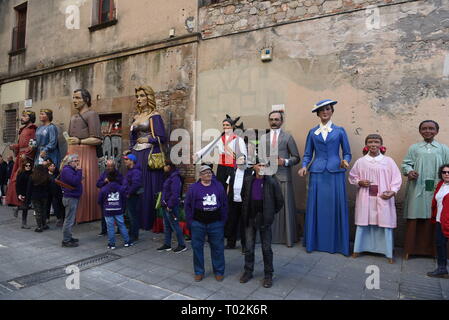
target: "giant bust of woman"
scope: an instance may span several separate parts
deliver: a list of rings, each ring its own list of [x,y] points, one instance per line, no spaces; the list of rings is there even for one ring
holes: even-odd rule
[[[149,86],[141,86],[135,89],[135,94],[137,103],[136,108],[136,112],[130,130],[130,152],[137,157],[137,164],[142,171],[143,187],[143,193],[140,197],[145,200],[140,202],[140,229],[149,230],[152,228],[155,214],[154,205],[155,194],[161,191],[163,179],[163,169],[157,170],[151,170],[148,165],[148,157],[151,151],[155,153],[161,152],[161,144],[165,143],[166,139],[164,124],[161,116],[157,111],[154,90]]]

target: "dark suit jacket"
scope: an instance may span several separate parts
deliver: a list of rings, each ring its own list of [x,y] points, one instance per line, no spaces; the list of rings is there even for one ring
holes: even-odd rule
[[[294,165],[298,164],[300,160],[299,152],[295,141],[291,135],[287,132],[281,129],[279,134],[278,141],[278,148],[277,153],[273,150],[271,150],[270,132],[266,134],[262,135],[260,142],[259,158],[268,163],[269,160],[271,169],[276,168],[273,166],[273,162],[277,162],[277,158],[280,157],[288,160],[287,166],[277,167],[277,171],[270,171],[269,174],[275,174],[278,179],[283,182],[292,180],[291,169]]]
[[[280,185],[276,177],[272,176],[264,176],[263,189],[263,220],[265,225],[271,225],[274,220],[274,215],[281,210],[284,205],[284,200],[281,189]],[[245,226],[248,226],[251,209],[251,202],[252,184],[255,178],[256,179],[255,175],[250,175],[244,179],[242,191],[242,198],[243,202],[242,207],[242,213],[243,219]]]
[[[230,181],[229,181],[227,193],[228,197],[228,201],[229,203],[233,201],[234,195],[234,190],[233,190],[235,179],[235,174],[237,169],[234,169],[233,173],[230,177]],[[252,168],[246,168],[244,174],[244,179],[252,174]],[[243,185],[242,188],[243,190]]]

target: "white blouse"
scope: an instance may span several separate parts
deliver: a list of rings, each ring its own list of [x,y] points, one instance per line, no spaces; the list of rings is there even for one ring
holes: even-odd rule
[[[443,184],[438,192],[435,197],[435,198],[437,202],[437,214],[436,221],[439,222],[440,222],[441,214],[443,207],[443,200],[446,195],[449,194],[449,184],[445,183],[443,183]]]

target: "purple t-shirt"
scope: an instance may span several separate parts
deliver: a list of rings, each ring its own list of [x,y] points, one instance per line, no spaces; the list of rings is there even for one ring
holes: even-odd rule
[[[194,207],[195,209],[199,209],[205,211],[216,211],[221,205],[219,202],[219,190],[212,184],[209,186],[205,186],[200,183],[196,189]]]
[[[263,183],[264,179],[256,179],[258,178],[254,179],[252,185],[252,189],[251,200],[255,201],[259,200],[263,200]]]

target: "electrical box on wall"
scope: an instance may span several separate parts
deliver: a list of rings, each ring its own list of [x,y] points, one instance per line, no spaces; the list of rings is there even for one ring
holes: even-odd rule
[[[261,50],[261,59],[263,62],[267,62],[272,60],[272,48],[268,47]]]

